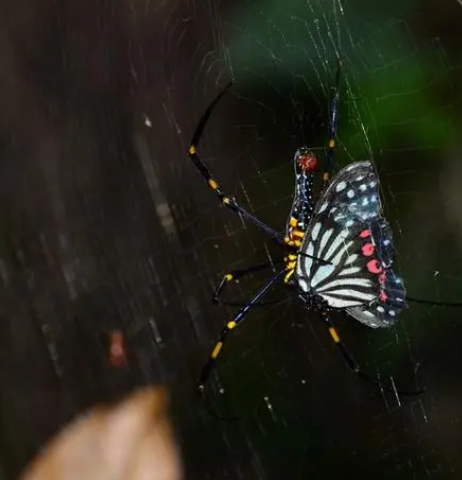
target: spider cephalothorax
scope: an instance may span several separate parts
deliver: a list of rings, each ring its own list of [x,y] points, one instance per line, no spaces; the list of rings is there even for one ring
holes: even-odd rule
[[[306,147],[300,147],[297,151],[294,157],[295,168],[297,173],[306,172],[306,173],[311,172],[315,172],[319,166],[319,162],[317,156],[311,150]]]

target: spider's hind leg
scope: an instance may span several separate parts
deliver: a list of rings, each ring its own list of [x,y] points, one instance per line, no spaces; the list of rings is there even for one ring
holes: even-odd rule
[[[329,333],[332,339],[338,348],[350,370],[359,375],[359,377],[368,382],[381,389],[394,392],[393,393],[405,396],[412,396],[421,395],[425,391],[424,389],[410,390],[405,391],[394,388],[387,387],[380,382],[371,377],[362,370],[358,362],[354,358],[343,341],[342,341],[338,332],[335,328],[330,320],[328,315],[326,312],[322,312],[322,317],[328,328]]]

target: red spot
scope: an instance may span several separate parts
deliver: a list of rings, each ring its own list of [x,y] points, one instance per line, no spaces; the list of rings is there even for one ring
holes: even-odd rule
[[[361,231],[359,235],[362,238],[366,238],[371,236],[371,231],[368,229],[364,229],[366,230]]]
[[[377,259],[373,259],[368,262],[367,265],[366,265],[369,272],[375,274],[379,274],[382,272],[382,268],[381,264]]]
[[[110,333],[109,338],[109,363],[114,367],[119,367],[127,363],[126,352],[125,339],[123,333],[119,330],[115,330]]]
[[[368,243],[362,246],[362,254],[365,256],[371,256],[374,252],[374,245],[370,243]]]
[[[378,279],[381,284],[385,283],[386,277],[386,273],[384,272],[380,274]]]
[[[383,292],[381,292],[379,296],[379,300],[382,302],[386,302],[386,301],[388,298],[388,296]]]
[[[297,157],[297,162],[302,171],[308,171],[308,172],[317,170],[318,164],[318,160],[316,156],[312,153],[302,153],[304,154],[299,154]]]

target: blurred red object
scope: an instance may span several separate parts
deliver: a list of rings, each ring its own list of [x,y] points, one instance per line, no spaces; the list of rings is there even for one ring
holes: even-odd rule
[[[109,361],[110,365],[117,368],[118,367],[125,366],[127,363],[126,345],[125,338],[121,330],[115,330],[110,333],[109,340]]]

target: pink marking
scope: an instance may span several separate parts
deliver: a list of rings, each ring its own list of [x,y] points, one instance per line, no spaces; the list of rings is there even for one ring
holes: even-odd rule
[[[359,236],[362,238],[366,238],[371,236],[371,231],[368,229],[366,229],[362,231],[359,234]]]
[[[365,256],[371,256],[374,252],[374,245],[370,243],[368,243],[362,246],[362,254]]]
[[[386,277],[386,273],[384,272],[380,274],[378,279],[381,284],[385,283]]]
[[[388,297],[385,293],[385,292],[382,291],[379,296],[379,300],[382,302],[387,302],[385,301],[389,298]]]
[[[380,274],[382,271],[382,267],[380,262],[376,259],[373,259],[368,262],[367,263],[366,265],[369,272],[375,274]]]

